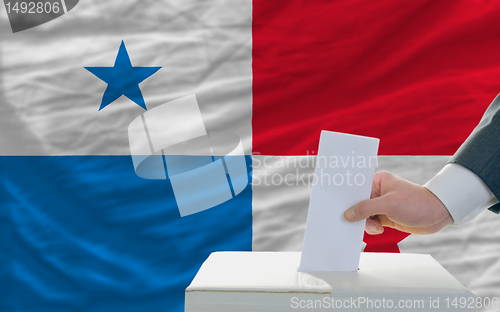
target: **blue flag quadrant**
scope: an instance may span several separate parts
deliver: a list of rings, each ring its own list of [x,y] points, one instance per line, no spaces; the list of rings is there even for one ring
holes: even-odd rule
[[[130,156],[1,156],[0,161],[0,218],[2,277],[0,311],[46,312],[89,311],[184,311],[184,291],[205,259],[214,251],[250,251],[252,247],[252,193],[250,185],[234,198],[216,207],[184,218],[180,216],[169,180],[149,180],[138,177],[132,168]],[[250,171],[251,158],[247,156],[247,170]]]

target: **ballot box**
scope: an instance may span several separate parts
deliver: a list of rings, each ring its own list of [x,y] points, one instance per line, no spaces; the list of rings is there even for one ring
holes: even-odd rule
[[[314,272],[306,273],[298,271],[301,256],[301,252],[218,252],[210,254],[185,292],[185,312],[215,311],[238,312],[325,311],[477,311],[475,307],[476,297],[429,255],[419,254],[361,253],[359,270],[355,272]]]

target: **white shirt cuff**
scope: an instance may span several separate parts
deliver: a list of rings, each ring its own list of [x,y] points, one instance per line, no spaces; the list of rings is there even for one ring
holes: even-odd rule
[[[424,186],[441,200],[450,213],[454,221],[454,225],[460,225],[475,218],[479,214],[499,201],[479,177],[471,171],[460,165],[451,163],[446,165],[441,171],[424,185]]]

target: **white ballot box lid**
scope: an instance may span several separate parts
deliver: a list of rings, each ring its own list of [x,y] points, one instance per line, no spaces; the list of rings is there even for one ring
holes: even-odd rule
[[[475,296],[429,255],[416,254],[362,253],[358,272],[298,272],[301,254],[297,252],[216,252],[209,256],[186,291],[185,312],[212,311],[294,311],[300,310],[317,311],[332,309],[339,311],[369,311],[393,309],[407,311],[475,311]]]

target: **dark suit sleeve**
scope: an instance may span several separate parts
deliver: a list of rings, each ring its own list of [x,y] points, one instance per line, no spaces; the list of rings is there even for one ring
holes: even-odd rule
[[[500,199],[500,95],[498,95],[488,108],[477,127],[473,131],[465,142],[461,146],[449,162],[459,164],[475,173],[488,187],[497,198]],[[488,209],[496,213],[500,213],[500,204],[496,204]]]

